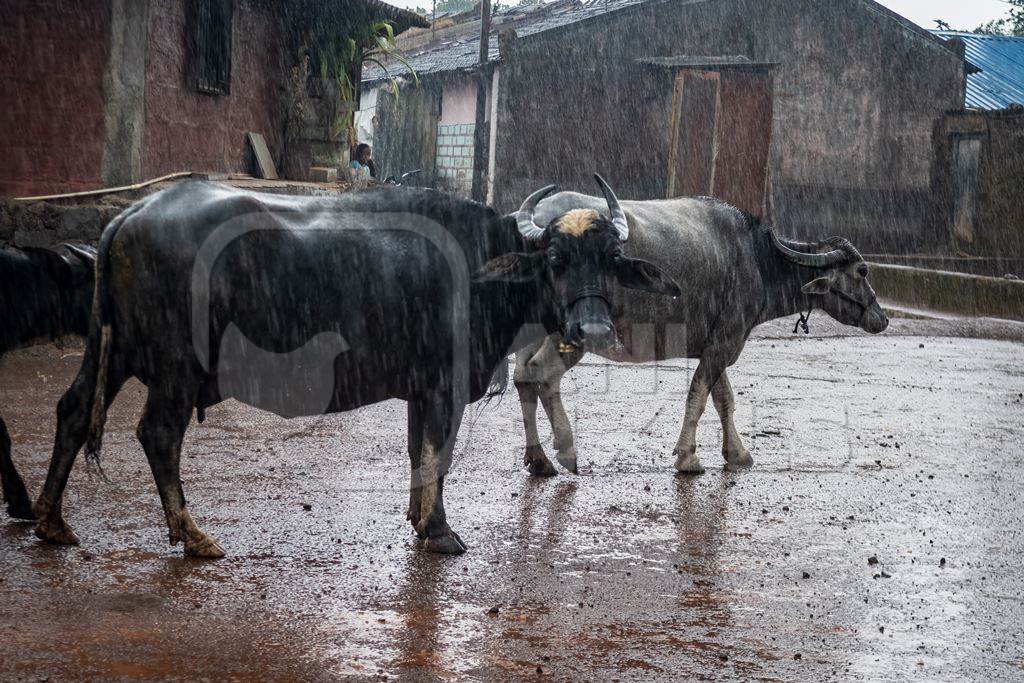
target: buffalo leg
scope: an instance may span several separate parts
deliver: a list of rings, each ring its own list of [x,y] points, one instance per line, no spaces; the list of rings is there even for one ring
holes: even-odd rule
[[[537,425],[537,411],[538,395],[536,383],[515,381],[515,385],[519,398],[523,418],[526,440],[526,447],[524,455],[524,464],[531,475],[544,477],[557,475],[557,471],[548,459],[540,442]]]
[[[711,392],[712,400],[721,420],[723,435],[722,453],[726,463],[726,468],[730,470],[748,468],[752,466],[753,460],[743,443],[734,423],[735,405],[734,394],[727,375],[727,371],[723,371],[718,381],[713,387]]]
[[[583,358],[584,351],[580,349],[565,353],[557,351],[561,338],[557,336],[551,336],[546,339],[541,351],[530,363],[536,362],[542,369],[542,375],[537,387],[540,400],[552,427],[554,445],[558,462],[570,472],[577,473],[577,458],[571,422],[568,418],[561,399],[561,383],[563,376]]]
[[[446,554],[459,554],[466,551],[466,546],[457,534],[448,525],[443,504],[443,492],[444,478],[450,467],[457,433],[465,405],[453,405],[450,398],[440,398],[424,404],[424,426],[418,479],[420,486],[420,518],[416,528],[420,537],[425,539],[424,548],[431,552]]]
[[[57,426],[53,451],[43,489],[34,507],[34,512],[38,520],[35,534],[43,541],[60,544],[78,544],[78,539],[62,517],[62,496],[74,462],[87,437],[88,423],[92,397],[95,385],[95,371],[88,354],[81,370],[71,386],[57,404]],[[105,403],[109,408],[124,382],[124,375],[111,368],[107,377]]]
[[[552,427],[554,444],[556,451],[556,458],[561,465],[570,472],[577,473],[577,457],[574,442],[572,427],[562,403],[560,388],[561,377],[539,385],[539,394],[541,401]]]
[[[529,361],[538,351],[546,340],[525,348],[517,352],[513,379],[519,399],[522,413],[526,440],[526,447],[524,455],[524,464],[532,476],[556,476],[557,471],[547,457],[541,444],[537,426],[537,405],[538,399],[537,384],[528,365]]]
[[[166,516],[171,546],[183,540],[185,555],[206,558],[224,557],[224,552],[215,540],[203,533],[196,525],[188,512],[180,478],[180,455],[183,437],[190,420],[194,401],[190,400],[186,392],[153,386],[149,391],[143,415],[137,428],[137,436],[144,449],[156,483]]]
[[[407,429],[408,439],[408,452],[410,463],[410,496],[407,517],[414,529],[418,528],[421,512],[421,499],[422,487],[420,473],[421,454],[423,443],[424,416],[422,407],[418,402],[410,400],[407,404],[408,425]]]
[[[558,336],[548,336],[540,345],[520,351],[516,359],[515,384],[520,397],[527,443],[524,461],[532,475],[549,476],[556,474],[556,470],[547,458],[540,443],[536,419],[536,405],[539,398],[551,424],[558,461],[569,471],[576,473],[576,454],[571,426],[561,401],[560,382],[565,373],[582,358],[583,351],[563,354],[557,351]]]
[[[3,499],[7,506],[7,512],[12,518],[31,520],[35,519],[27,491],[22,479],[16,469],[11,457],[11,440],[5,423],[0,417],[0,485],[2,485]]]
[[[702,357],[691,381],[686,403],[684,418],[680,436],[674,451],[676,457],[675,468],[678,472],[699,474],[705,471],[696,453],[696,431],[699,420],[706,406],[711,389],[725,368],[708,357]]]

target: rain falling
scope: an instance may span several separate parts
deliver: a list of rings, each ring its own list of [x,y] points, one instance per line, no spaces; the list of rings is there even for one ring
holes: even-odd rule
[[[0,141],[0,484],[0,680],[1011,680],[1021,677],[1024,528],[1024,0],[441,0],[2,0]]]

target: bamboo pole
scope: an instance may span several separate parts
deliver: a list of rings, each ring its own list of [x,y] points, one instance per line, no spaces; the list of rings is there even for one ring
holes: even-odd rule
[[[160,182],[192,176],[195,172],[189,171],[183,171],[169,174],[156,178],[131,185],[70,193],[13,198],[13,201],[23,202],[44,201],[112,194],[140,189]]]

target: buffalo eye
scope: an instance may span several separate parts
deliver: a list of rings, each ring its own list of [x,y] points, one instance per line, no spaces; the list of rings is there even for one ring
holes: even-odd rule
[[[868,267],[866,263],[860,263],[857,268],[857,273],[862,277],[867,277],[868,273]]]
[[[560,254],[557,250],[553,249],[549,249],[548,254],[548,260],[550,265],[554,268],[559,268],[565,265],[565,260],[564,256]]]

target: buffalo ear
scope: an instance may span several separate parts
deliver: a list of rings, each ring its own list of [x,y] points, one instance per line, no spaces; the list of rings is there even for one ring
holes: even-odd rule
[[[619,284],[623,287],[676,297],[681,295],[681,290],[675,281],[654,264],[639,259],[623,258],[616,263],[615,274]]]
[[[803,293],[811,295],[822,295],[828,293],[831,287],[832,282],[830,276],[822,276],[811,281],[803,285],[801,289]]]
[[[531,281],[537,278],[543,271],[545,264],[545,255],[543,251],[529,253],[507,253],[490,260],[481,267],[473,276],[473,282],[514,282],[518,283]]]

